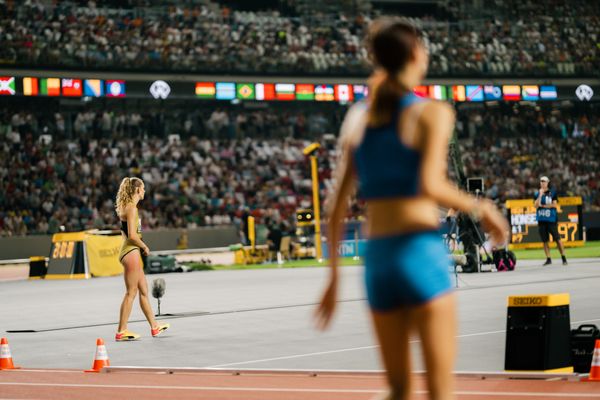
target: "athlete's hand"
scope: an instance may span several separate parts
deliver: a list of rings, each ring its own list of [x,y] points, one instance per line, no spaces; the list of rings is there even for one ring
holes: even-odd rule
[[[315,311],[315,315],[316,325],[319,330],[325,330],[329,325],[336,308],[337,290],[337,283],[338,279],[337,276],[333,276],[330,281],[322,296],[322,298],[318,307]]]
[[[150,248],[149,250],[148,246],[145,246],[142,248],[142,252],[144,256],[148,256],[150,252]]]
[[[491,235],[492,245],[500,247],[504,246],[507,243],[509,235],[509,226],[506,218],[499,212],[494,203],[489,200],[483,200],[481,206],[481,223],[484,229]]]

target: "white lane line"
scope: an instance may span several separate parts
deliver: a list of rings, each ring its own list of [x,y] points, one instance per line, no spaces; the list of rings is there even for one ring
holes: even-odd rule
[[[282,360],[293,359],[305,357],[339,353],[343,352],[379,348],[379,345],[372,345],[370,346],[366,346],[326,351],[293,355],[270,358],[253,360],[238,362],[221,364],[204,367],[205,368],[219,368],[240,365]],[[494,331],[481,332],[469,334],[457,335],[457,339],[496,334],[505,333],[505,330],[498,330]],[[588,320],[584,320],[572,322],[571,325],[600,321],[600,319],[592,319]],[[420,343],[420,340],[412,340],[408,343],[412,344],[416,343]]]
[[[270,358],[223,364],[216,365],[205,367],[206,368],[219,368],[237,365],[241,365],[271,361],[283,360],[322,355],[339,353],[343,352],[361,350],[379,348],[379,345],[372,345],[370,346],[366,346],[340,349],[336,350],[317,352]],[[460,338],[478,336],[501,333],[506,332],[503,330],[499,331],[492,331],[461,335],[457,336],[457,338]],[[419,343],[419,340],[412,340],[408,343]]]
[[[157,386],[131,385],[78,384],[69,384],[5,382],[0,382],[0,385],[9,386],[59,387],[86,388],[115,389],[135,389],[158,390],[182,390],[205,391],[227,391],[240,392],[244,391],[255,392],[289,392],[312,393],[379,393],[383,390],[369,389],[328,389],[284,388],[241,387],[182,386],[169,386],[161,385]],[[468,396],[515,397],[513,396],[526,397],[548,397],[559,398],[563,397],[572,398],[600,398],[600,393],[579,393],[533,392],[513,392],[479,391],[468,391],[462,390],[453,392],[457,395]],[[426,394],[429,392],[422,390],[413,392],[417,394]]]
[[[514,398],[531,397],[541,397],[545,398],[549,397],[556,398],[575,398],[579,399],[584,398],[600,398],[600,393],[567,393],[545,392],[498,392],[476,391],[455,391],[454,394],[462,396],[480,396],[501,397],[510,397]],[[419,394],[424,394],[428,392],[421,390]]]
[[[71,384],[19,382],[0,382],[1,386],[22,386],[45,387],[59,387],[82,388],[119,389],[135,389],[158,390],[183,390],[206,391],[240,391],[263,392],[295,392],[318,393],[378,393],[384,391],[381,389],[322,389],[316,388],[312,389],[302,388],[273,388],[251,387],[240,387],[182,386],[151,385],[147,386],[143,385],[124,385],[90,384]]]
[[[349,351],[361,350],[368,349],[378,348],[380,345],[373,345],[367,346],[341,349],[328,351],[309,353],[294,355],[263,359],[231,363],[226,364],[222,364],[206,367],[207,368],[219,368],[228,366],[239,365],[279,360],[290,359],[320,355],[329,354],[339,353]]]

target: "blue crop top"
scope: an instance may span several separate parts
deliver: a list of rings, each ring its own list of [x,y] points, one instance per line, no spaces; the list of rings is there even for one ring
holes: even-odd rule
[[[368,127],[361,142],[353,153],[355,166],[358,177],[358,197],[365,200],[371,199],[400,197],[412,197],[418,193],[419,178],[420,174],[419,167],[421,156],[419,152],[404,145],[401,141],[397,130],[398,118],[402,111],[413,104],[424,100],[411,92],[399,99],[398,108],[390,124],[375,128]]]

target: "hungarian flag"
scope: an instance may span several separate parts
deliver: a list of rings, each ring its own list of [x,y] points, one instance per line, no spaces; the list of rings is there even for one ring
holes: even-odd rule
[[[334,96],[334,89],[332,85],[318,85],[316,86],[315,87],[315,100],[318,101],[334,101],[335,97]]]
[[[275,91],[277,100],[295,100],[295,86],[294,84],[286,83],[279,83],[275,85]]]
[[[257,83],[255,86],[255,96],[256,100],[275,100],[275,85],[271,83]]]
[[[502,89],[503,89],[503,94],[504,100],[513,101],[517,101],[521,99],[521,93],[519,85],[504,85]]]
[[[78,79],[68,79],[62,78],[62,92],[63,96],[74,97],[82,96],[82,90],[83,92],[82,84],[82,80]]]
[[[310,84],[296,84],[296,99],[299,100],[314,100],[314,85]]]
[[[249,100],[255,99],[255,95],[254,84],[252,83],[237,83],[236,87],[237,93],[236,92],[237,96],[238,99]]]
[[[343,102],[352,101],[353,99],[353,93],[351,89],[351,86],[346,84],[340,84],[334,86],[334,91],[335,99],[338,101]]]
[[[197,82],[195,88],[195,93],[198,98],[214,99],[216,94],[216,92],[215,83],[211,82]]]
[[[40,91],[42,95],[51,96],[60,96],[60,78],[45,78],[40,80]]]
[[[38,78],[32,77],[27,77],[23,78],[23,94],[26,96],[37,96],[38,94]]]
[[[15,95],[16,92],[15,87],[15,78],[13,77],[0,77],[0,95]]]

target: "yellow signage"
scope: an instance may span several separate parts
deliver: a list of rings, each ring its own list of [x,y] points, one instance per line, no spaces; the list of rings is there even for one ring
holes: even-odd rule
[[[553,294],[541,295],[535,294],[531,295],[527,295],[509,296],[508,301],[508,307],[551,307],[565,305],[569,305],[570,301],[570,297],[569,293],[561,293],[559,294]]]

